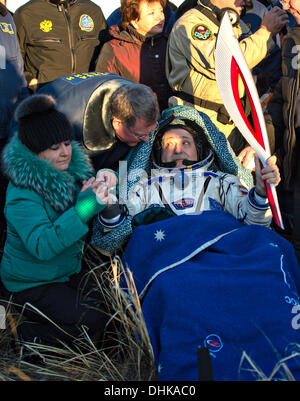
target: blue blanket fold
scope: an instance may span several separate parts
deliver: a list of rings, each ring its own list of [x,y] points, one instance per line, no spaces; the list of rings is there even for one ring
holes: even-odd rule
[[[292,246],[284,239],[269,229],[255,225],[247,226],[239,222],[226,212],[218,211],[193,215],[183,215],[145,226],[140,226],[134,230],[124,254],[123,263],[132,271],[138,293],[142,300],[142,308],[152,344],[159,380],[198,380],[197,361],[197,350],[199,346],[206,346],[210,352],[215,380],[254,380],[263,378],[250,366],[250,358],[266,378],[270,377],[276,364],[289,353],[292,346],[296,349],[300,343],[300,329],[292,328],[292,320],[295,316],[292,312],[293,305],[299,305],[300,272]],[[300,379],[299,358],[295,356],[288,361],[288,366],[296,380]],[[287,378],[285,370],[280,368],[275,377],[280,380]],[[243,352],[245,357],[241,363]]]

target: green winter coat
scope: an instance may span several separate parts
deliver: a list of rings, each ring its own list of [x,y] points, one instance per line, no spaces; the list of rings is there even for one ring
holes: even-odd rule
[[[18,292],[32,287],[55,282],[64,282],[68,280],[69,276],[80,271],[84,237],[88,231],[88,225],[81,220],[74,207],[75,202],[83,180],[88,179],[93,172],[87,159],[77,142],[72,142],[72,157],[69,167],[66,171],[59,171],[46,161],[40,159],[26,148],[15,135],[5,149],[2,158],[4,170],[10,181],[7,189],[6,202],[4,211],[7,222],[7,237],[2,258],[0,272],[2,282],[9,292]]]

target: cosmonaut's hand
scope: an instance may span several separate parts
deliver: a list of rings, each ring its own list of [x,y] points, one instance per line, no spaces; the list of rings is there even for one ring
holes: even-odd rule
[[[256,181],[255,190],[257,194],[266,197],[266,192],[264,184],[264,180],[270,184],[274,184],[276,187],[280,183],[281,179],[278,167],[276,163],[277,159],[276,156],[271,156],[267,161],[267,167],[261,168],[258,156],[255,154],[255,165]]]
[[[118,182],[118,178],[116,174],[111,170],[103,170],[98,171],[96,177],[91,177],[89,180],[83,181],[83,185],[81,189],[81,193],[89,188],[91,188],[96,195],[99,200],[109,206],[116,202],[116,194],[114,193],[114,189]]]
[[[115,187],[117,185],[118,181],[118,177],[116,173],[114,172],[115,171],[102,169],[98,171],[96,177],[96,181],[104,184],[109,188]]]
[[[118,183],[118,176],[114,171],[110,170],[102,169],[97,172],[96,179],[93,184],[93,189],[95,189],[96,196],[98,197],[109,206],[116,202],[116,193],[115,189]]]
[[[101,182],[97,182],[95,177],[91,177],[89,180],[83,181],[83,185],[80,192],[84,192],[85,191],[89,188],[91,188],[95,194],[97,199],[99,200],[99,203],[104,203],[108,206],[112,205],[114,202],[114,198],[113,198],[111,193],[109,193],[109,190],[107,186]]]
[[[238,156],[239,159],[244,167],[251,171],[251,172],[254,171],[254,160],[255,152],[252,147],[248,146],[242,150]]]

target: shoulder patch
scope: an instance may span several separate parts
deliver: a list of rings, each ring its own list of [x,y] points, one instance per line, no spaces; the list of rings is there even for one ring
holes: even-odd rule
[[[243,195],[247,195],[248,193],[249,192],[247,188],[242,185],[239,185],[239,189],[242,194]]]
[[[13,27],[12,24],[2,22],[1,24],[0,22],[0,29],[5,33],[7,33],[13,35],[14,33]]]
[[[196,24],[192,29],[192,33],[191,31],[192,37],[193,39],[200,40],[207,40],[212,38],[213,34],[211,30],[207,25],[203,24]]]
[[[92,18],[88,15],[87,14],[83,14],[82,16],[81,14],[79,21],[79,25],[80,29],[87,32],[91,32],[94,28],[94,22]]]

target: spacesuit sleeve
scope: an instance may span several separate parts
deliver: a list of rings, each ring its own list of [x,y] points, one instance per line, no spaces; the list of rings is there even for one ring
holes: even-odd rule
[[[225,175],[221,177],[220,193],[220,197],[226,211],[230,212],[235,217],[246,224],[255,224],[269,227],[272,220],[272,215],[268,201],[266,199],[256,196],[254,186],[250,191],[244,186],[241,183],[237,177],[229,175]]]
[[[147,208],[149,204],[149,200],[147,194],[147,190],[148,186],[146,182],[142,180],[135,185],[129,193],[128,198],[127,207],[129,215],[134,216]]]

